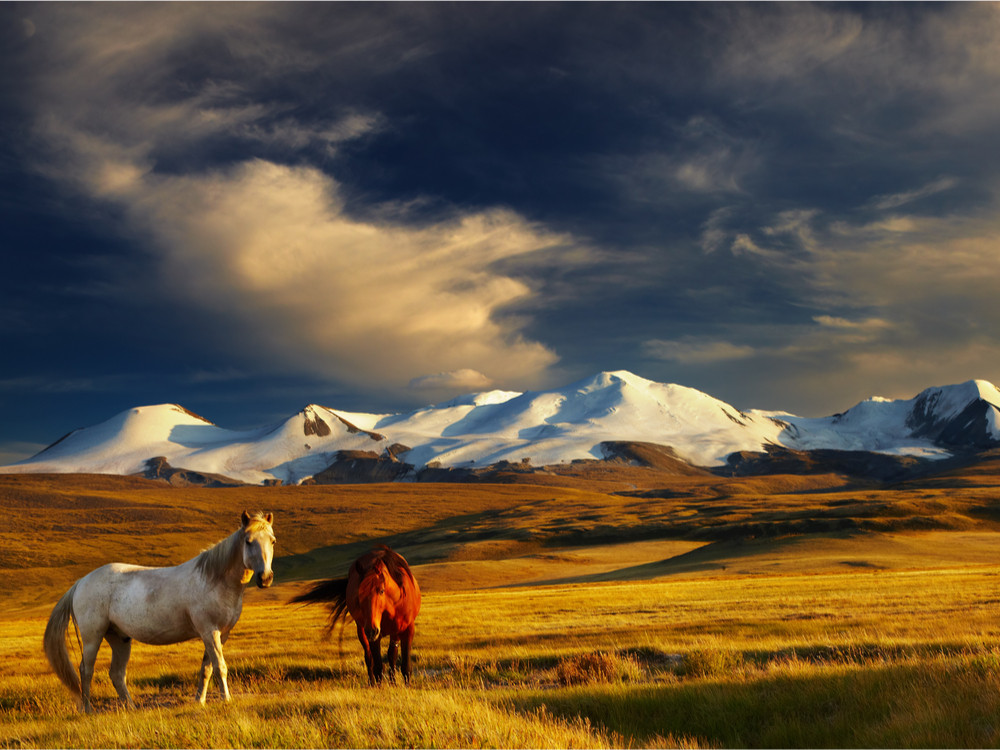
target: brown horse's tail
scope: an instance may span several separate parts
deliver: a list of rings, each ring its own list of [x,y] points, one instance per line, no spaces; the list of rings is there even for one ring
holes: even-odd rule
[[[70,621],[73,617],[72,602],[77,583],[74,583],[72,587],[65,593],[55,606],[48,621],[44,635],[44,649],[50,665],[64,685],[78,698],[82,698],[79,675],[71,663],[66,643],[66,634]]]
[[[336,624],[342,620],[346,622],[349,615],[347,605],[347,586],[348,578],[332,579],[315,584],[304,592],[290,599],[288,603],[308,603],[325,602],[329,603],[330,616],[328,621],[327,634],[331,634]]]

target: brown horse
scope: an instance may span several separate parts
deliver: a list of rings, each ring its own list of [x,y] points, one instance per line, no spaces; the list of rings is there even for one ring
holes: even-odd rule
[[[289,603],[329,602],[330,613],[328,633],[341,621],[346,622],[348,614],[356,621],[358,639],[363,647],[370,685],[381,682],[383,675],[383,662],[381,654],[381,639],[388,634],[389,642],[387,653],[389,680],[395,681],[397,647],[401,646],[402,656],[401,669],[405,683],[409,683],[411,672],[410,659],[411,647],[415,631],[415,620],[419,612],[421,600],[420,589],[405,559],[384,544],[358,558],[351,566],[347,577],[320,582],[301,594],[291,599]]]

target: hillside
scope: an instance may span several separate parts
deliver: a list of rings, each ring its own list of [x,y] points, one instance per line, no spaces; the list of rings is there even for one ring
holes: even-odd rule
[[[232,531],[244,507],[274,511],[279,545],[275,568],[282,583],[330,576],[374,543],[389,543],[423,568],[430,589],[450,589],[569,579],[593,580],[712,575],[728,569],[763,575],[802,569],[842,569],[853,566],[895,567],[964,564],[993,558],[1000,514],[995,491],[1000,466],[988,473],[956,471],[946,479],[916,481],[879,489],[856,484],[841,475],[747,477],[679,476],[660,488],[620,492],[594,491],[586,481],[577,487],[481,484],[408,484],[233,488],[227,489],[175,488],[141,478],[92,475],[0,475],[0,508],[8,522],[1,533],[0,563],[9,573],[6,589],[10,606],[51,606],[52,594],[95,566],[118,559],[149,565],[176,565]]]
[[[613,467],[636,466],[673,474],[786,472],[796,465],[809,473],[836,471],[883,480],[926,473],[930,463],[969,457],[1000,445],[1000,391],[982,380],[925,390],[910,400],[869,399],[838,415],[809,419],[782,412],[738,409],[690,387],[653,382],[624,371],[602,373],[554,391],[520,393],[496,391],[469,395],[404,414],[348,413],[313,404],[279,423],[244,431],[226,430],[174,403],[132,408],[97,425],[74,431],[27,461],[0,468],[1,473],[96,473],[145,476],[181,484],[225,485],[248,484],[348,483],[370,481],[514,481],[527,472],[540,482],[577,472],[579,462],[603,462]]]

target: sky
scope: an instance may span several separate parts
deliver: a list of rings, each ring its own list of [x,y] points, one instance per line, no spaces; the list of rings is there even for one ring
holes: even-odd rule
[[[346,411],[400,412],[479,390],[549,390],[609,369],[696,388],[736,406],[826,417],[872,396],[911,398],[925,388],[978,378],[1000,383],[1000,138],[1000,5],[992,3],[54,3],[0,3],[0,464],[26,458],[67,433],[143,404],[178,403],[225,428],[242,429],[282,420],[311,402]]]

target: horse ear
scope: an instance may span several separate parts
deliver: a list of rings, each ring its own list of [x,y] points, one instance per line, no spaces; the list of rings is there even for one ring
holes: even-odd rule
[[[266,521],[269,525],[273,523],[273,513],[269,512],[267,513],[266,513],[264,517]]]
[[[250,523],[251,517],[248,512],[244,510],[241,517],[242,525],[244,528]]]

